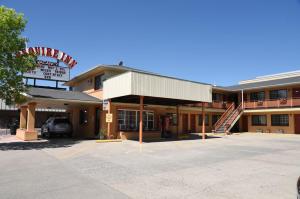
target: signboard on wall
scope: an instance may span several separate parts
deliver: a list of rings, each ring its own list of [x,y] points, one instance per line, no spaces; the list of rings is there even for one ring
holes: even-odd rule
[[[110,113],[107,113],[106,116],[106,122],[108,123],[112,123],[113,117],[114,116]]]
[[[108,110],[109,102],[109,100],[103,100],[102,106],[103,104],[103,110],[106,111]]]

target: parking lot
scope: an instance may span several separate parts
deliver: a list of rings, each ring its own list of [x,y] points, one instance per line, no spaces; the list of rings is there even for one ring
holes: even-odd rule
[[[300,136],[294,135],[257,134],[247,133],[238,135],[224,136],[216,136],[205,141],[197,140],[189,140],[161,142],[147,142],[141,146],[135,141],[127,141],[116,143],[97,143],[93,140],[87,140],[83,141],[62,139],[42,140],[35,142],[0,142],[0,190],[1,198],[53,198],[166,198],[252,198],[296,198],[296,182],[300,172]]]

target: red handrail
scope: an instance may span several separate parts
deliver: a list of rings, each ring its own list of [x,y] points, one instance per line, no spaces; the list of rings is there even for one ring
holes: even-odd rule
[[[237,114],[235,114],[235,117],[232,121],[232,117],[231,120],[226,122],[224,130],[225,134],[226,132],[229,127],[229,125],[230,127],[232,123],[241,112],[243,110],[242,103],[235,109],[235,110]]]
[[[222,120],[226,120],[224,119],[228,117],[226,116],[231,113],[234,109],[234,103],[232,103],[227,110],[226,110],[215,124],[214,126],[215,128],[214,127],[215,131],[218,127],[219,129],[219,126],[223,123],[220,123],[224,121]]]
[[[244,108],[247,109],[265,108],[272,108],[289,107],[299,107],[300,105],[300,99],[296,97],[291,97],[293,98],[274,99],[268,99],[260,101],[249,101],[245,102],[245,104]]]

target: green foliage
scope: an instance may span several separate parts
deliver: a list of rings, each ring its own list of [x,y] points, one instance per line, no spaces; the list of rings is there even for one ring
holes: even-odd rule
[[[23,17],[23,15],[15,12],[15,10],[11,9],[1,6],[0,9],[0,98],[5,99],[7,104],[20,103],[24,101],[24,98],[21,94],[26,91],[26,87],[23,82],[21,74],[34,68],[36,64],[36,58],[30,55],[16,56],[18,52],[25,48],[26,38],[21,37],[21,33],[25,30],[26,21]]]

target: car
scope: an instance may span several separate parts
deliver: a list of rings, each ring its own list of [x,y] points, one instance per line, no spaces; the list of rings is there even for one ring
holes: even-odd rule
[[[8,124],[7,125],[7,126],[10,130],[10,134],[12,135],[16,135],[16,132],[19,127],[19,120],[14,118],[15,119],[10,120]]]
[[[300,178],[299,176],[297,183],[297,199],[300,199]]]
[[[64,136],[65,135],[69,137],[72,137],[72,125],[69,120],[68,118],[62,117],[51,117],[42,125],[41,129],[41,133],[42,137],[46,137],[49,138],[53,136],[58,135]]]

